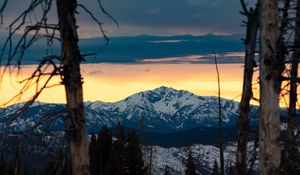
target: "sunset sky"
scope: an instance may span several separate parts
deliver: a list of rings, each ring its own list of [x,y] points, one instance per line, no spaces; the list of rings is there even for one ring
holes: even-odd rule
[[[88,64],[82,65],[82,72],[84,79],[84,101],[99,101],[113,102],[121,100],[132,94],[142,91],[149,90],[162,86],[166,86],[189,91],[201,96],[217,96],[217,81],[215,67],[212,61],[212,53],[216,50],[216,55],[219,59],[220,63],[222,97],[239,101],[241,94],[243,70],[243,47],[241,39],[245,30],[240,26],[242,18],[239,12],[240,6],[238,1],[234,0],[124,0],[102,0],[103,6],[119,22],[119,27],[103,14],[97,5],[97,0],[79,0],[79,3],[85,4],[104,23],[104,27],[109,36],[140,36],[136,38],[112,38],[110,45],[99,51],[99,41],[94,39],[88,40],[80,40],[83,52],[97,52],[97,57],[88,60]],[[0,91],[1,102],[5,102],[18,93],[21,87],[17,82],[28,76],[34,69],[34,65],[23,67],[21,76],[5,74]],[[79,10],[78,20],[80,38],[91,38],[99,36],[99,30],[86,14]],[[15,0],[9,2],[4,15],[5,22],[2,26],[0,38],[4,38],[6,34],[2,28],[15,18],[28,4],[28,0]],[[39,97],[38,101],[54,103],[65,103],[65,96],[63,86],[49,88]],[[24,60],[26,64],[36,64],[38,59],[44,56],[46,46],[39,43],[28,50]],[[20,98],[12,103],[26,101],[33,93],[34,87]],[[56,12],[54,3],[48,22],[57,23]],[[183,35],[173,38],[145,37],[144,35],[172,36]],[[60,53],[59,44],[53,44],[53,52]],[[59,78],[55,78],[52,83],[60,83]],[[30,15],[38,15],[38,10]]]
[[[82,65],[82,70],[84,78],[84,97],[85,101],[98,101],[113,102],[121,100],[128,96],[141,91],[150,90],[162,86],[172,87],[179,90],[187,90],[201,96],[217,96],[217,79],[214,64],[109,64],[105,64],[86,64]],[[219,64],[221,76],[222,97],[239,101],[242,87],[242,64]],[[8,75],[4,78],[3,86],[0,91],[0,94],[2,102],[9,100],[12,97],[18,92],[21,86],[16,81],[28,76],[33,70],[34,66],[25,66],[22,70],[22,76],[13,75],[10,79]],[[43,102],[58,103],[65,103],[65,96],[63,86],[54,87],[45,90],[38,100]],[[35,88],[34,86],[28,93],[26,93],[20,101],[23,101],[31,95]],[[52,82],[53,85],[59,82],[59,77]]]

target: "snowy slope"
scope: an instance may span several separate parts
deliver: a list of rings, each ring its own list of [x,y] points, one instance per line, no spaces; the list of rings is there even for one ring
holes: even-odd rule
[[[215,161],[219,164],[219,149],[216,147],[211,145],[195,144],[189,147],[171,148],[165,148],[157,146],[152,146],[152,162],[153,166],[152,171],[154,175],[164,175],[165,169],[167,168],[174,174],[184,174],[185,166],[189,150],[191,150],[198,173],[202,175],[211,175],[212,171]],[[235,162],[236,147],[236,143],[230,143],[225,147],[224,152],[224,158],[226,174],[228,174],[229,169]],[[144,153],[144,160],[147,165],[149,165],[150,156],[150,152],[151,146],[146,146],[148,147],[143,147]],[[253,149],[253,142],[249,142],[248,147],[249,153],[252,153]],[[254,171],[258,169],[258,160],[256,160],[253,169]],[[249,159],[252,158],[250,154]]]
[[[165,148],[157,146],[152,146],[153,156],[152,160],[153,162],[153,167],[152,172],[156,175],[162,175],[164,174],[166,167],[174,173],[172,174],[184,174],[186,159],[187,161],[187,155],[190,148],[199,174],[211,174],[215,160],[218,162],[219,160],[219,148],[209,145],[196,144],[190,147],[170,148]],[[225,166],[228,167],[232,165],[235,157],[235,151],[233,151],[237,148],[233,145],[231,146],[227,146],[224,152]],[[151,147],[144,147],[144,158],[145,162],[149,162],[150,152]]]

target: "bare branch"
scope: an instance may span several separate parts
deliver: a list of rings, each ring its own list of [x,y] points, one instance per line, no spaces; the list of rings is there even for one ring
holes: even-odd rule
[[[96,22],[103,36],[106,41],[106,46],[109,42],[109,39],[104,30],[103,25],[102,27],[103,23],[98,20],[91,11],[87,9],[84,5],[80,4],[77,5],[77,6],[82,8],[92,19],[92,20]]]
[[[12,116],[11,122],[14,120],[32,104],[38,97],[43,90],[52,86],[53,85],[48,85],[50,81],[54,76],[61,75],[62,73],[62,66],[57,66],[55,62],[55,60],[60,60],[60,57],[56,56],[48,56],[50,57],[45,57],[41,62],[37,68],[32,74],[31,76],[25,79],[20,81],[20,83],[24,83],[24,84],[19,93],[3,104],[1,105],[5,106],[15,100],[20,98],[24,93],[34,85],[36,86],[36,90],[35,94],[31,97],[29,101],[24,104],[24,106],[17,110],[14,116],[13,118]],[[48,76],[47,80],[43,83],[42,87],[39,87],[41,79],[46,76]],[[52,71],[50,72],[46,72],[49,66],[52,66]]]
[[[4,1],[0,7],[0,12],[1,24],[3,24],[3,12],[7,4],[8,0],[4,0]]]
[[[240,1],[242,8],[243,11],[241,13],[244,15],[249,16],[250,13],[249,12],[246,4],[244,0],[240,0]]]
[[[103,13],[107,16],[119,27],[119,24],[116,19],[111,16],[104,8],[102,4],[101,0],[98,0],[98,3],[100,8],[102,12]]]

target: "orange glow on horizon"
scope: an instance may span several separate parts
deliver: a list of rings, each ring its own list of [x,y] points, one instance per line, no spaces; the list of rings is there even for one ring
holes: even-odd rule
[[[217,78],[214,64],[106,64],[82,64],[82,74],[84,78],[84,82],[83,86],[84,92],[84,101],[95,101],[114,102],[119,101],[135,93],[143,91],[150,90],[163,86],[172,87],[179,90],[186,90],[200,96],[217,96]],[[221,97],[229,99],[239,101],[241,96],[242,90],[243,66],[242,64],[219,64],[221,83]],[[17,82],[27,77],[31,74],[35,67],[33,64],[29,66],[23,66],[22,71],[22,77],[12,74],[11,77],[8,75],[4,75],[0,91],[1,104],[6,102],[18,93],[21,87]],[[63,86],[56,86],[45,90],[39,97],[37,101],[52,103],[65,103],[65,92]],[[9,104],[11,104],[26,101],[34,92],[35,88],[31,88],[27,93],[23,94],[22,98]],[[55,84],[60,82],[59,76],[53,79],[51,84]],[[259,94],[259,90],[254,88],[254,94],[256,98]],[[257,75],[255,75],[254,81],[257,79]],[[251,104],[257,104],[254,100]]]

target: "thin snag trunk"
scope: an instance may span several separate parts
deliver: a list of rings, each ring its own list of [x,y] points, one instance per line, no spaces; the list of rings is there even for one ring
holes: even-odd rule
[[[57,8],[59,21],[60,31],[62,43],[62,58],[64,70],[63,75],[63,83],[65,87],[67,101],[68,113],[69,130],[72,161],[73,175],[88,175],[89,173],[88,149],[87,138],[87,134],[84,116],[84,109],[82,87],[82,78],[80,72],[80,63],[82,59],[79,49],[78,44],[77,28],[76,24],[75,13],[77,2],[76,0],[57,0]]]
[[[296,111],[297,99],[298,67],[298,63],[300,55],[300,0],[297,0],[297,7],[295,27],[294,46],[293,45],[292,65],[290,75],[290,93],[288,113],[287,120],[287,134],[285,147],[284,154],[283,154],[285,162],[283,162],[284,166],[284,171],[286,172],[293,171],[288,167],[294,167],[291,165],[295,164],[294,159],[292,159],[293,155],[295,155],[297,150],[296,145],[296,139],[295,135],[296,127]]]
[[[224,167],[224,147],[223,145],[224,139],[223,135],[222,122],[221,103],[221,95],[220,80],[220,76],[218,66],[217,57],[216,59],[216,55],[214,52],[214,57],[216,69],[217,74],[218,86],[218,109],[219,127],[219,145],[220,163],[221,175],[223,175],[225,174]]]
[[[236,158],[236,164],[234,174],[238,175],[242,175],[246,174],[247,167],[246,163],[247,159],[247,147],[249,136],[249,119],[248,115],[250,108],[250,101],[253,97],[252,86],[253,75],[255,64],[255,59],[256,41],[259,22],[258,20],[259,4],[254,11],[248,11],[244,5],[246,4],[242,0],[241,2],[244,7],[244,12],[247,17],[248,21],[247,26],[247,30],[245,42],[245,59],[243,85],[243,91],[240,106],[240,111],[238,123],[238,144]]]
[[[259,136],[260,158],[260,166],[259,175],[274,175],[278,174],[281,160],[280,137],[280,117],[279,96],[281,89],[281,75],[284,68],[282,58],[279,57],[279,25],[278,4],[278,0],[262,0],[261,13],[260,11],[261,19],[261,47],[260,70],[260,115]]]

